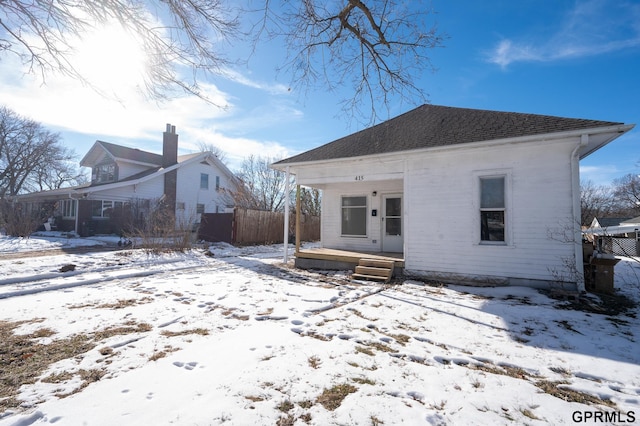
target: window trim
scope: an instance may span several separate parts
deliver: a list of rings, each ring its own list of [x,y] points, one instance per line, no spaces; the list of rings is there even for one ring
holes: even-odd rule
[[[63,219],[72,219],[76,217],[76,208],[77,200],[73,199],[67,199],[61,200],[60,211],[61,215]],[[66,214],[71,212],[71,215]]]
[[[208,190],[209,188],[209,174],[207,173],[200,173],[200,189],[203,190]],[[206,177],[206,181],[205,179]]]
[[[118,182],[118,166],[116,162],[104,162],[96,165],[92,169],[92,182],[100,184]],[[112,168],[112,170],[103,170],[107,168]]]
[[[369,229],[368,222],[369,200],[366,194],[355,194],[351,195],[340,195],[340,236],[347,238],[368,238],[368,233]],[[364,234],[345,234],[343,227],[343,213],[345,208],[353,208],[364,209]],[[365,202],[364,206],[344,206],[342,201],[346,198],[364,198]]]
[[[473,211],[474,217],[473,222],[473,240],[475,245],[501,247],[514,247],[513,241],[512,228],[513,224],[512,193],[512,169],[494,169],[492,170],[482,170],[473,172],[474,186],[474,205]],[[482,187],[481,179],[504,178],[504,208],[481,208]],[[483,240],[481,231],[482,223],[482,212],[488,212],[490,211],[500,211],[504,212],[504,241],[497,241]]]

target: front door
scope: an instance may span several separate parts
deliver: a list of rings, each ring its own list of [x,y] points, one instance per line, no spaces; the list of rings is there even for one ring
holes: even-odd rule
[[[403,239],[402,200],[402,194],[387,194],[382,197],[383,206],[382,207],[382,252],[403,252]]]

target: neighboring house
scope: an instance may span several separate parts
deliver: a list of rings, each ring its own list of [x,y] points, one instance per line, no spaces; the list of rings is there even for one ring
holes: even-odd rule
[[[54,206],[55,227],[62,230],[74,230],[81,235],[120,232],[124,220],[134,214],[134,219],[141,219],[160,203],[175,212],[176,226],[189,226],[200,221],[200,214],[223,212],[234,205],[229,193],[234,190],[238,181],[231,171],[211,152],[204,152],[178,156],[178,135],[174,126],[168,125],[163,135],[163,151],[161,155],[97,140],[79,164],[92,169],[91,184],[21,195],[16,197],[16,201],[23,204],[27,211],[38,209],[43,205]]]
[[[603,229],[613,227],[618,227],[624,222],[632,220],[632,218],[601,218],[594,217],[593,221],[589,227],[589,229]]]
[[[636,256],[640,255],[640,216],[633,218],[594,218],[590,226],[582,232],[586,240],[592,242],[598,250],[608,253],[623,256]]]
[[[297,184],[322,189],[321,244],[323,248],[371,253],[400,252],[403,256],[405,273],[439,281],[483,285],[524,285],[538,287],[558,285],[584,289],[580,217],[580,194],[579,161],[634,127],[623,123],[518,113],[424,105],[388,121],[276,163],[272,167],[296,175]],[[296,252],[296,265],[313,268],[313,256],[306,257],[304,249]]]

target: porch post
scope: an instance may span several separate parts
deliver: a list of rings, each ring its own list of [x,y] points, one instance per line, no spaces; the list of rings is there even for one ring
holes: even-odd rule
[[[79,234],[78,226],[79,220],[79,199],[75,199],[75,232],[78,236]]]
[[[299,252],[300,246],[300,213],[301,207],[300,190],[300,186],[301,185],[297,184],[296,191],[296,220],[295,243],[295,252],[296,256]]]
[[[287,165],[286,168],[285,197],[285,202],[284,225],[284,252],[283,261],[286,265],[288,262],[288,249],[289,227],[289,205],[290,183],[290,166]]]

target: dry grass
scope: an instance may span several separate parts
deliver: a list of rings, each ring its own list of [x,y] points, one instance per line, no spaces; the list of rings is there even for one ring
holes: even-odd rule
[[[154,352],[149,358],[150,361],[155,361],[162,358],[166,357],[169,353],[174,352],[180,350],[177,348],[175,348],[169,345],[166,345],[163,350],[157,351]]]
[[[42,374],[53,364],[59,361],[75,357],[91,350],[97,346],[98,342],[112,336],[148,331],[152,328],[149,324],[130,322],[120,327],[112,327],[93,333],[73,335],[63,339],[54,339],[46,343],[41,343],[40,338],[54,336],[55,332],[45,327],[39,329],[29,334],[15,334],[15,330],[21,325],[40,322],[43,320],[31,320],[14,322],[0,321],[0,412],[18,407],[20,403],[17,399],[20,386],[37,382]],[[51,375],[42,380],[54,383],[60,382],[70,379],[69,374],[79,374],[84,383],[75,392],[80,391],[90,383],[99,380],[106,373],[102,370],[81,370],[75,373],[63,372]]]
[[[167,337],[172,337],[188,335],[196,334],[205,336],[209,334],[209,330],[204,328],[193,328],[195,329],[190,329],[179,331],[175,331],[163,330],[160,334]]]
[[[350,379],[356,383],[363,385],[363,384],[374,385],[377,383],[373,380],[366,378],[358,377],[354,377]]]
[[[145,297],[141,299],[120,299],[114,303],[107,303],[95,306],[98,308],[107,309],[121,309],[132,306],[149,303],[153,301],[154,299],[150,297]]]
[[[314,355],[308,358],[308,362],[309,366],[315,369],[317,369],[321,367],[322,362],[319,357],[318,357]]]
[[[341,385],[336,385],[329,389],[325,389],[321,395],[317,398],[316,402],[321,404],[326,410],[333,411],[340,406],[342,402],[348,395],[357,391],[356,387],[349,384],[339,384]]]
[[[277,409],[282,412],[285,413],[293,409],[294,408],[294,404],[290,401],[289,400],[285,400],[276,406]]]
[[[545,393],[554,396],[567,402],[575,402],[587,405],[605,405],[611,407],[616,407],[615,403],[609,400],[605,400],[587,393],[581,392],[566,388],[560,387],[560,386],[568,383],[562,381],[554,382],[544,380],[540,380],[534,384]]]

